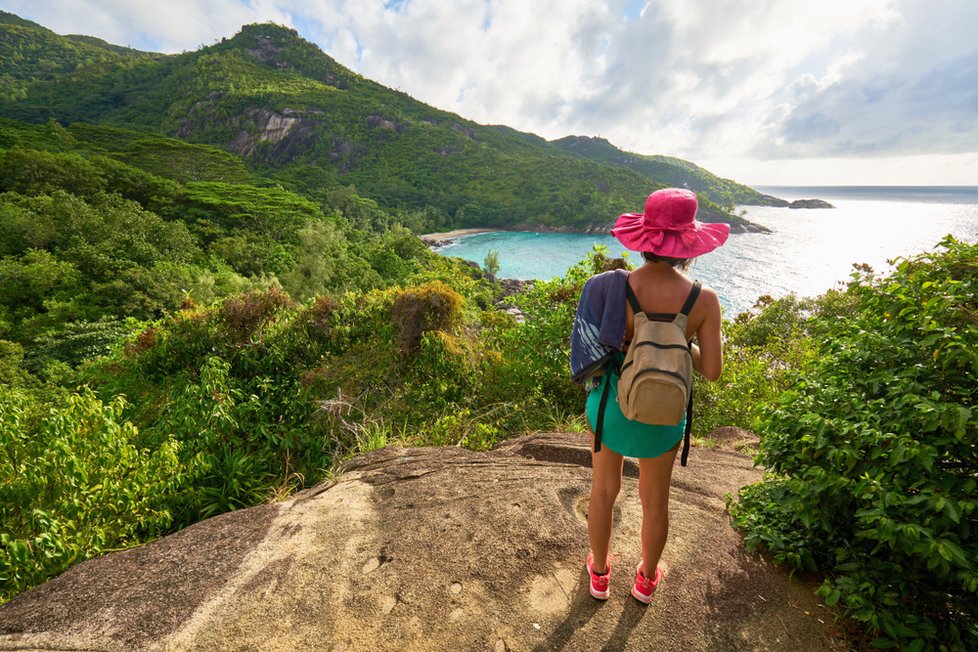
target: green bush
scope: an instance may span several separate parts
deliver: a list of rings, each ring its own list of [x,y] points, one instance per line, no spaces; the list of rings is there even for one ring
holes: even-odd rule
[[[441,331],[452,334],[461,324],[461,314],[462,298],[458,293],[439,281],[434,281],[423,286],[407,289],[396,296],[391,309],[391,318],[398,331],[398,343],[401,351],[406,354],[416,350],[421,342],[424,334],[429,331]]]
[[[733,321],[724,321],[724,367],[718,382],[710,382],[695,373],[693,435],[706,438],[717,427],[732,426],[754,430],[756,418],[790,386],[792,373],[802,371],[813,358],[813,345],[809,328],[809,316],[820,310],[822,300],[799,299],[792,294],[777,300],[767,297],[760,298],[752,311],[742,313]]]
[[[777,561],[827,575],[819,594],[876,635],[875,648],[967,650],[978,648],[978,459],[975,454],[978,426],[978,248],[946,238],[941,252],[899,261],[892,276],[877,279],[867,272],[857,275],[848,288],[849,314],[815,319],[819,353],[810,371],[791,377],[792,387],[764,417],[760,461],[772,473],[764,483],[745,488],[733,512],[734,522],[744,530],[748,547],[766,546]]]
[[[152,451],[136,445],[137,430],[121,417],[125,402],[121,397],[105,404],[88,391],[69,396],[63,403],[46,412],[29,394],[0,386],[0,521],[4,524],[0,539],[0,602],[65,570],[71,565],[94,556],[147,541],[169,530],[173,519],[165,504],[186,479],[178,461],[179,444],[168,438]]]
[[[475,347],[463,338],[458,338],[443,330],[427,330],[421,337],[417,350],[411,357],[405,387],[405,404],[412,407],[417,418],[432,413],[440,413],[450,407],[469,405],[477,398],[472,395],[475,385],[476,366],[473,362]]]

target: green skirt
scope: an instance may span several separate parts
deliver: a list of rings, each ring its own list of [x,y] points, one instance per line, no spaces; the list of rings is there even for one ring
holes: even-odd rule
[[[589,392],[586,404],[586,418],[593,432],[596,426],[602,392],[606,383],[611,382],[605,410],[601,444],[624,456],[639,458],[655,458],[674,448],[683,438],[685,430],[685,418],[676,426],[651,425],[630,420],[624,416],[619,407],[617,397],[618,373],[609,372],[602,376],[598,385]]]

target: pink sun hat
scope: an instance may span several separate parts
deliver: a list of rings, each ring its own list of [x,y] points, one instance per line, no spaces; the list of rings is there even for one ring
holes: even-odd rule
[[[652,193],[646,201],[644,213],[627,213],[619,216],[611,232],[627,249],[640,252],[649,252],[660,256],[684,259],[696,257],[709,252],[724,244],[729,235],[730,225],[723,223],[704,223],[694,220],[698,206],[696,195],[688,190],[676,188],[665,188]]]

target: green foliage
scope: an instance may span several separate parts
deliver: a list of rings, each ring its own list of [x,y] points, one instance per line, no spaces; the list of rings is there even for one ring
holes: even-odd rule
[[[499,252],[495,250],[489,250],[486,255],[483,266],[485,273],[491,276],[496,276],[499,271]]]
[[[294,233],[308,221],[325,219],[319,206],[299,195],[277,188],[262,188],[217,182],[191,182],[186,184],[186,203],[188,210],[206,211],[211,219],[226,228],[244,228],[251,232],[267,236],[274,240],[282,240]]]
[[[622,151],[603,138],[568,136],[553,142],[554,146],[587,159],[611,165],[621,166],[636,171],[662,187],[685,187],[699,194],[706,200],[706,208],[716,209],[718,205],[758,203],[762,195],[751,188],[727,179],[720,178],[688,161],[672,157],[657,155],[641,155]]]
[[[154,174],[181,182],[202,181],[248,184],[252,179],[241,159],[228,152],[216,147],[190,144],[173,138],[151,137],[144,136],[129,143],[115,155],[128,164]],[[85,125],[75,125],[71,131],[78,133],[84,128],[84,135],[91,138],[99,128]]]
[[[142,328],[142,323],[132,318],[122,319],[104,316],[95,321],[82,321],[67,323],[62,327],[38,335],[33,342],[29,366],[37,369],[47,362],[56,360],[74,368],[87,360],[110,355],[116,344]]]
[[[698,375],[694,375],[694,408],[693,433],[698,437],[705,438],[718,427],[734,426],[750,430],[756,429],[756,419],[769,406],[777,400],[780,394],[791,387],[795,374],[808,367],[813,358],[813,345],[810,338],[797,331],[790,330],[762,345],[745,345],[734,337],[728,337],[724,345],[724,368],[717,382],[708,382]]]
[[[38,338],[61,339],[66,323],[97,322],[107,315],[151,319],[179,306],[183,292],[199,273],[199,262],[204,256],[182,223],[168,223],[134,203],[113,195],[98,194],[87,201],[59,190],[50,196],[25,197],[11,192],[0,196],[0,279],[0,302],[12,319],[9,338],[25,344]],[[58,355],[59,359],[79,361],[80,357]]]
[[[365,260],[352,252],[348,241],[340,229],[330,222],[317,221],[298,231],[298,244],[293,268],[281,275],[281,281],[290,294],[301,300],[306,300],[328,291],[337,293],[359,289],[368,289],[385,285],[385,279],[397,278],[394,270],[381,266],[381,274]],[[386,253],[387,258],[396,257],[396,252]]]
[[[189,301],[205,304],[253,288],[281,287],[302,300],[324,293],[367,289],[401,282],[431,266],[435,255],[373,203],[348,190],[332,199],[371,230],[363,234],[334,207],[317,203],[289,191],[211,180],[183,185],[92,151],[122,157],[153,169],[165,159],[199,165],[209,179],[241,179],[233,170],[208,148],[107,127],[73,125],[70,132],[54,123],[38,127],[0,120],[0,142],[15,146],[0,152],[0,199],[0,275],[5,281],[0,291],[0,334],[31,349],[21,362],[37,374],[52,364],[74,367],[85,357],[107,349],[108,338],[96,346],[80,346],[79,332],[92,330],[93,324],[127,318],[152,319]]]
[[[35,80],[16,83],[0,101],[0,115],[36,122],[59,120],[85,146],[158,176],[182,181],[249,182],[242,158],[254,169],[294,190],[312,195],[350,185],[386,209],[399,211],[404,225],[413,230],[463,226],[605,226],[613,216],[642,204],[649,191],[668,184],[690,183],[703,192],[703,207],[722,219],[736,220],[718,205],[757,193],[677,159],[646,157],[622,165],[624,153],[612,148],[614,156],[583,156],[529,134],[498,126],[483,126],[429,106],[355,75],[287,28],[267,24],[245,26],[238,35],[192,53],[149,59],[99,46],[91,51],[104,59],[103,65],[44,69],[44,49],[55,52],[89,45],[29,25],[0,25],[11,42],[34,38],[42,46],[17,60],[18,76]],[[37,133],[35,143],[43,139],[45,149],[56,146],[50,134]],[[120,127],[143,131],[139,138],[121,133]],[[74,123],[98,123],[98,127],[78,128]],[[270,133],[270,120],[283,127]],[[22,138],[7,146],[26,146]],[[164,134],[195,143],[182,143]]]
[[[876,647],[974,649],[978,644],[978,530],[976,494],[978,471],[974,448],[978,430],[975,408],[978,396],[978,247],[946,238],[941,252],[900,260],[890,278],[876,278],[866,271],[853,277],[844,301],[832,300],[832,306],[848,305],[846,313],[814,318],[819,355],[806,373],[790,377],[792,387],[764,417],[760,460],[773,475],[765,483],[745,489],[733,512],[735,523],[742,527],[749,547],[766,546],[778,561],[828,575],[819,594],[877,635]]]
[[[101,192],[112,192],[139,203],[144,207],[155,211],[168,208],[180,192],[178,184],[107,157],[98,155],[39,151],[32,149],[14,148],[6,151],[0,150],[0,191],[12,191],[26,195],[51,194],[60,189],[85,198],[91,198]]]
[[[812,316],[827,314],[830,303],[825,297],[814,299],[799,299],[792,294],[777,300],[765,295],[759,298],[753,310],[739,314],[734,321],[723,322],[724,348],[724,367],[718,382],[709,382],[694,374],[694,409],[693,432],[698,437],[706,437],[719,426],[735,426],[750,430],[755,430],[757,417],[785,391],[791,387],[796,374],[803,373],[814,357],[814,344],[812,340]]]
[[[106,188],[106,181],[98,167],[81,156],[73,153],[53,154],[31,150],[14,149],[0,152],[0,188],[4,191],[14,191],[25,195],[48,194],[64,188],[72,188],[78,195],[89,196]]]
[[[19,344],[5,340],[0,339],[0,385],[7,385],[16,387],[27,383],[28,376],[22,366],[24,355],[24,348]]]
[[[402,353],[409,353],[415,350],[422,340],[424,334],[429,331],[440,331],[447,334],[455,331],[460,323],[462,299],[460,295],[439,281],[434,281],[424,286],[407,290],[398,294],[393,302],[391,316],[398,331],[398,342]]]
[[[55,79],[60,76],[78,71],[94,71],[128,59],[146,57],[150,55],[134,50],[113,46],[95,39],[62,37],[32,22],[23,20],[8,12],[1,12],[0,22],[3,36],[0,40],[0,61],[5,62],[0,76],[1,99],[25,99],[32,82]]]
[[[553,415],[580,414],[583,410],[584,396],[579,388],[569,380],[569,339],[578,300],[585,281],[594,274],[622,265],[625,261],[609,259],[603,247],[596,247],[589,257],[571,268],[566,276],[534,283],[511,299],[523,314],[523,322],[518,322],[505,312],[484,316],[485,330],[483,335],[488,351],[483,364],[481,393],[487,402],[509,403],[512,413],[506,430],[545,428],[565,419],[554,419]]]
[[[173,440],[165,440],[151,451],[136,445],[137,430],[121,417],[126,402],[120,398],[104,404],[88,391],[68,396],[58,408],[47,413],[27,393],[0,386],[0,519],[4,525],[0,538],[0,603],[64,570],[74,563],[159,536],[170,528],[173,519],[163,503],[185,479],[177,459],[179,447]]]

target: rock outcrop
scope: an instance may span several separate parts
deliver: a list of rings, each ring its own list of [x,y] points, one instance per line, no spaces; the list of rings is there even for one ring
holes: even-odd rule
[[[801,199],[792,201],[787,206],[792,209],[831,209],[836,207],[825,200],[817,199]]]
[[[241,130],[227,146],[231,151],[243,157],[250,156],[254,151],[258,143],[268,142],[274,144],[281,143],[300,122],[295,111],[287,109],[281,113],[266,108],[250,109],[246,113],[247,121],[251,122],[257,130],[257,134],[253,134],[247,130]]]
[[[583,563],[588,546],[586,524],[590,455],[584,435],[540,434],[511,441],[490,452],[478,453],[456,448],[384,449],[350,461],[335,479],[281,502],[218,516],[141,547],[87,561],[0,607],[0,650],[188,651],[193,650],[408,650],[822,650],[833,649],[828,613],[813,597],[814,584],[748,555],[724,512],[724,494],[760,477],[749,457],[726,450],[696,449],[687,468],[675,469],[670,537],[662,563],[666,578],[650,607],[642,606],[628,594],[639,555],[641,509],[637,493],[636,465],[626,459],[626,477],[615,513],[613,596],[605,603],[590,598]]]
[[[404,131],[405,127],[403,125],[379,115],[371,115],[367,117],[367,126],[372,129],[377,129],[400,133]]]

